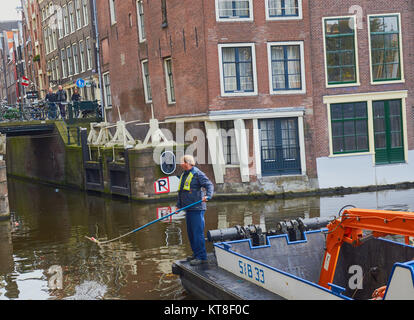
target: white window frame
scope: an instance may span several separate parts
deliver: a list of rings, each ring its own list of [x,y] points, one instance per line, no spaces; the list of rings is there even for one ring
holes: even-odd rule
[[[220,73],[220,82],[221,96],[225,97],[236,96],[258,96],[257,71],[256,66],[255,43],[227,43],[225,44],[218,44],[219,67]],[[227,47],[251,47],[252,60],[253,78],[253,92],[238,92],[226,93],[224,89],[223,65],[222,54],[222,49]]]
[[[49,44],[48,32],[48,29],[46,27],[43,29],[43,33],[45,45],[45,51],[47,55],[50,51]]]
[[[144,92],[145,102],[148,103],[152,103],[152,97],[150,100],[148,90],[148,85],[151,89],[151,83],[149,74],[149,70],[148,59],[146,59],[141,61],[142,78],[143,80]],[[144,69],[144,64],[147,63],[147,64],[149,83],[147,83],[147,78],[146,80]]]
[[[112,94],[110,86],[110,73],[108,72],[106,72],[102,74],[103,85],[104,89],[104,95],[105,109],[111,109],[112,107]],[[111,105],[108,105],[108,100],[107,102],[108,95],[106,82],[105,80],[107,76],[109,80],[109,95],[111,98]]]
[[[348,16],[343,16],[323,17],[322,20],[323,42],[324,54],[325,81],[326,88],[350,87],[360,86],[359,63],[358,44],[357,19],[357,15],[346,15]],[[352,83],[339,84],[329,85],[328,82],[328,70],[327,66],[326,43],[325,20],[336,19],[340,19],[342,18],[353,18],[354,22],[354,35],[355,57],[355,62],[356,82]]]
[[[75,10],[73,1],[70,1],[68,4],[68,13],[69,21],[70,33],[72,33],[76,31],[75,18]],[[71,15],[70,8],[72,8],[72,13]]]
[[[53,50],[53,51],[57,49],[57,33],[56,29],[53,29],[52,34]]]
[[[87,70],[91,70],[93,66],[92,49],[92,42],[90,37],[86,38],[85,48],[87,55],[87,62],[88,66]],[[89,47],[88,49],[88,45],[89,43]]]
[[[62,7],[63,23],[63,36],[68,36],[66,35],[70,34],[70,30],[69,15],[67,4]],[[66,12],[66,16],[65,14]]]
[[[145,26],[144,24],[145,18],[143,22],[140,15],[140,6],[141,8],[143,13],[143,17],[145,17],[145,15],[143,6],[143,2],[142,0],[138,0],[136,1],[137,9],[137,20],[139,35],[139,42],[143,42],[146,41]],[[144,28],[141,28],[142,25],[144,25]],[[143,29],[145,30],[142,30]]]
[[[403,56],[403,49],[402,34],[401,13],[386,13],[384,14],[375,14],[367,15],[368,34],[369,50],[370,77],[370,81],[371,85],[380,85],[398,83],[405,83]],[[400,67],[401,79],[397,80],[379,81],[374,81],[373,76],[372,61],[371,40],[370,17],[381,17],[383,16],[398,16],[399,30],[399,45],[400,53],[399,51],[400,57]]]
[[[68,69],[68,77],[73,76],[73,57],[72,48],[71,46],[67,46],[66,49],[66,57]],[[70,59],[69,61],[68,48],[70,52]]]
[[[75,18],[77,27],[77,30],[80,30],[82,27],[82,20],[81,5],[81,1],[83,0],[74,0],[75,6],[74,4],[75,10],[74,9],[75,14]]]
[[[176,102],[176,89],[174,81],[174,74],[173,77],[173,81],[174,95],[175,99],[173,102],[172,97],[172,96],[170,80],[168,74],[167,62],[170,61],[171,61],[171,70],[172,68],[172,58],[170,57],[166,58],[165,58],[163,62],[164,66],[164,70],[166,83],[166,89],[168,104],[175,104]]]
[[[89,23],[89,15],[88,0],[82,0],[82,4],[83,18],[83,26],[87,26]]]
[[[219,1],[221,0],[215,0],[216,20],[218,22],[228,22],[247,21],[253,21],[254,19],[253,4],[253,0],[248,0],[249,4],[249,17],[247,18],[220,18],[219,7]],[[236,1],[238,0],[233,0]],[[231,0],[227,0],[229,1]]]
[[[117,23],[116,17],[115,0],[109,0],[109,4],[110,16],[111,25],[113,25]]]
[[[68,74],[67,72],[68,72],[66,52],[66,48],[62,48],[60,57],[62,68],[62,78],[66,78]],[[64,55],[65,59],[63,60],[62,58]],[[63,52],[63,56],[62,54]]]
[[[306,94],[306,75],[305,77],[306,72],[304,50],[304,41],[289,41],[287,42],[271,42],[267,43],[268,62],[269,82],[269,90],[270,94],[275,95],[290,94]],[[299,44],[300,48],[300,52],[301,74],[301,89],[297,90],[274,90],[272,85],[273,81],[272,73],[271,54],[271,48],[274,46],[294,46]]]
[[[409,134],[407,124],[408,121],[407,116],[407,103],[406,101],[408,94],[406,90],[400,91],[369,92],[363,93],[342,95],[337,95],[323,96],[323,102],[327,108],[328,133],[329,141],[329,158],[344,157],[349,157],[363,155],[372,155],[372,165],[376,167],[375,154],[374,120],[373,115],[373,101],[392,100],[401,99],[402,103],[401,105],[402,119],[402,128],[405,160],[407,164],[408,158],[408,136]],[[354,102],[367,102],[368,128],[369,150],[370,151],[357,153],[333,154],[332,124],[330,108],[331,104],[344,103],[351,103]]]
[[[269,12],[269,0],[265,0],[265,4],[266,20],[270,21],[287,20],[301,20],[303,19],[302,0],[298,0],[298,16],[286,16],[270,17]]]
[[[59,58],[57,55],[55,58],[55,62],[56,76],[57,76],[56,80],[58,80],[60,76],[59,71]]]
[[[55,15],[56,17],[58,27],[59,39],[59,40],[63,38],[64,36],[65,31],[64,30],[63,11],[63,9],[62,8],[58,8]]]
[[[78,42],[77,44],[76,42],[72,44],[72,53],[73,59],[74,71],[74,75],[76,75],[80,73],[79,70],[79,49]],[[76,57],[77,57],[75,61],[75,53],[74,49],[76,46],[76,53],[77,53]]]
[[[80,59],[81,69],[80,69],[82,73],[86,71],[85,56],[84,58],[85,50],[85,42],[82,40],[80,40],[79,43],[79,53]],[[81,48],[82,46],[83,50],[81,52]]]

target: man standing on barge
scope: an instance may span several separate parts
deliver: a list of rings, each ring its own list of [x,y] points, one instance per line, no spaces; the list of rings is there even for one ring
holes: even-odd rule
[[[187,258],[191,265],[194,266],[207,263],[207,255],[205,245],[205,238],[204,231],[205,225],[204,214],[207,208],[206,202],[213,197],[214,187],[212,183],[202,171],[196,167],[194,157],[190,155],[186,155],[181,158],[180,166],[183,170],[179,183],[177,207],[182,208],[190,205],[198,201],[202,200],[202,202],[189,208],[186,212],[186,217],[187,233],[193,253],[193,255]],[[206,191],[206,194],[202,189],[203,187]]]

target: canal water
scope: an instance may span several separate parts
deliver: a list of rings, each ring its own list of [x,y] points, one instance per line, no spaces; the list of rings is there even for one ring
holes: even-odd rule
[[[185,217],[181,214],[154,224],[123,239],[100,247],[84,237],[91,236],[103,240],[112,239],[156,219],[173,207],[174,203],[168,203],[145,205],[72,190],[56,188],[9,178],[9,199],[12,215],[10,221],[0,222],[0,300],[47,300],[54,299],[83,300],[106,299],[137,300],[190,300],[194,298],[183,290],[178,276],[172,274],[171,266],[174,261],[190,255],[191,251],[186,233]],[[260,225],[266,229],[274,228],[279,220],[306,217],[335,216],[344,205],[352,205],[362,208],[414,211],[414,189],[408,190],[395,190],[330,197],[311,197],[289,200],[230,202],[209,202],[206,217],[206,230],[251,224]],[[207,242],[207,252],[213,252],[213,245]]]

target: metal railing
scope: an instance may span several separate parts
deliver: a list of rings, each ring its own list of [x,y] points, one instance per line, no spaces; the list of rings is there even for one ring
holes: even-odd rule
[[[0,122],[14,122],[25,121],[48,120],[63,120],[68,124],[73,124],[77,122],[77,120],[91,120],[97,122],[102,122],[102,116],[101,109],[97,101],[62,102],[64,103],[50,102],[42,100],[36,103],[27,104],[5,105],[0,105]]]

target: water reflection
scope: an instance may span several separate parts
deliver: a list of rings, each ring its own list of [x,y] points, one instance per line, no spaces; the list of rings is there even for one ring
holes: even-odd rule
[[[191,298],[182,288],[179,278],[171,273],[171,265],[175,260],[184,258],[191,253],[186,231],[184,214],[174,215],[169,219],[153,225],[118,241],[99,246],[85,239],[85,236],[93,236],[102,240],[112,239],[158,218],[175,209],[169,204],[155,205],[144,205],[68,190],[60,189],[9,179],[9,195],[10,209],[14,212],[10,221],[0,223],[0,299],[68,299],[72,300],[113,299],[187,299]],[[210,202],[205,218],[206,230],[251,224],[260,225],[264,231],[273,228],[279,220],[304,217],[334,216],[343,206],[351,204],[357,207],[414,211],[414,190],[394,190],[336,197],[292,199],[288,200],[231,202]],[[213,245],[207,242],[207,252],[213,252]]]

